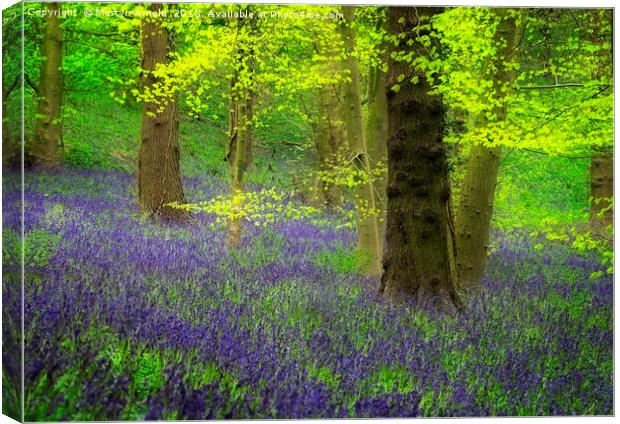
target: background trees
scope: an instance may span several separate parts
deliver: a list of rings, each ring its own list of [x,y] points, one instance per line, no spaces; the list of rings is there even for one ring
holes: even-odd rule
[[[164,205],[186,202],[181,177],[203,175],[225,176],[230,181],[230,195],[217,216],[226,224],[229,246],[241,246],[246,225],[259,215],[250,198],[259,186],[280,190],[294,199],[288,211],[299,216],[339,216],[341,225],[355,228],[358,242],[355,262],[368,263],[367,274],[380,275],[386,218],[387,93],[398,98],[409,75],[414,85],[423,78],[430,103],[440,94],[446,112],[443,148],[450,188],[447,217],[454,214],[459,282],[464,287],[480,285],[488,255],[495,249],[493,231],[525,232],[542,241],[551,239],[610,258],[612,163],[611,21],[609,11],[528,9],[449,8],[433,15],[432,21],[411,27],[412,34],[386,33],[386,8],[368,7],[292,6],[279,8],[280,18],[272,18],[267,6],[236,7],[195,5],[167,6],[159,44],[141,32],[142,25],[155,25],[143,16],[149,11],[140,5],[122,4],[116,14],[104,3],[98,15],[84,18],[82,4],[76,4],[77,15],[53,14],[53,24],[33,13],[26,24],[25,100],[26,106],[26,155],[38,164],[61,144],[58,162],[81,167],[112,167],[138,173],[137,202],[145,213],[184,214]],[[3,82],[7,141],[19,131],[15,124],[16,101],[10,71]],[[389,60],[404,66],[386,87]],[[62,55],[47,54],[51,40],[59,40],[62,32]],[[422,161],[409,155],[401,165],[411,170]],[[441,118],[431,119],[438,127],[424,127],[418,134],[439,132]],[[272,216],[288,213],[275,200]],[[40,94],[61,78],[51,96]],[[11,143],[5,143],[6,157],[10,157]],[[324,19],[308,18],[313,14],[325,15]],[[55,109],[41,114],[40,107]],[[61,6],[47,3],[46,10]],[[55,28],[56,37],[45,30]],[[400,50],[391,49],[396,40]]]

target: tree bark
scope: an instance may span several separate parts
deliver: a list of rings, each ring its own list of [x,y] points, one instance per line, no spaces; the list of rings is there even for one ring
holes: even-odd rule
[[[417,84],[412,82],[412,70],[410,65],[390,57],[387,86],[389,124],[388,129],[388,173],[386,247],[383,264],[384,270],[379,293],[389,300],[396,302],[411,298],[421,305],[430,305],[443,310],[461,307],[456,274],[454,229],[451,216],[450,191],[446,153],[443,141],[444,125],[444,109],[441,97],[429,94],[430,86],[424,72],[413,72],[418,78]],[[429,35],[429,29],[421,28],[420,15],[433,16],[442,12],[442,8],[425,8],[421,10],[411,7],[389,7],[388,12],[388,29],[391,34],[411,34],[420,29],[420,36]],[[416,55],[424,55],[426,51],[416,37],[411,47]],[[399,89],[393,89],[399,79],[399,74],[406,77],[399,83]],[[407,49],[406,44],[402,42],[396,49]]]
[[[140,210],[143,215],[160,218],[168,221],[186,220],[190,215],[186,212],[166,205],[173,202],[186,203],[181,180],[180,169],[179,126],[178,108],[176,95],[168,96],[156,97],[156,101],[146,101],[143,110],[141,133],[141,142],[139,150],[137,187]],[[163,81],[151,73],[158,65],[167,63],[169,53],[175,49],[168,30],[162,25],[161,16],[144,17],[142,32],[142,72],[141,82],[143,89],[153,91],[164,88]],[[149,8],[155,15],[163,8],[162,4],[154,3]]]
[[[354,165],[357,170],[366,173],[370,172],[370,163],[365,138],[360,91],[359,70],[356,58],[351,54],[355,47],[355,34],[352,26],[355,10],[354,6],[342,6],[344,19],[340,26],[343,38],[346,55],[344,66],[348,80],[343,84],[344,112],[346,136],[349,152],[352,156]],[[358,218],[358,250],[368,262],[367,273],[372,276],[380,276],[381,258],[381,252],[376,215],[371,215],[361,212]],[[373,184],[370,180],[368,183],[358,184],[355,190],[356,203],[359,211],[376,209]]]
[[[57,148],[60,142],[62,129],[60,123],[63,89],[62,56],[63,31],[60,25],[59,16],[61,12],[61,3],[46,3],[45,7],[47,12],[45,19],[46,23],[42,47],[42,54],[45,58],[42,64],[38,89],[39,99],[37,111],[38,117],[35,124],[34,136],[31,147],[31,153],[34,164],[44,167],[54,167],[58,165]]]
[[[474,288],[479,286],[486,267],[494,202],[501,152],[501,147],[488,147],[482,144],[477,144],[471,147],[471,153],[467,162],[462,186],[456,223],[457,233],[457,266],[460,282],[464,288]],[[495,116],[490,120],[483,111],[475,123],[483,128],[494,122],[503,121],[506,117],[505,98],[510,93],[516,77],[516,71],[505,65],[514,59],[516,44],[516,24],[515,17],[509,15],[510,10],[502,8],[493,10],[499,22],[494,37],[494,41],[497,47],[497,55],[491,67],[497,71],[492,76],[494,97],[499,103],[489,111]]]
[[[371,67],[368,79],[368,96],[366,130],[366,137],[371,170],[377,172],[378,164],[382,165],[384,172],[375,178],[374,183],[375,207],[380,211],[377,220],[377,227],[380,253],[382,253],[385,239],[386,221],[387,212],[386,208],[387,202],[387,196],[386,192],[387,186],[387,147],[388,125],[388,111],[386,91],[386,87],[387,73],[379,67]],[[382,60],[387,61],[387,54]],[[387,46],[384,45],[381,47],[387,50]]]

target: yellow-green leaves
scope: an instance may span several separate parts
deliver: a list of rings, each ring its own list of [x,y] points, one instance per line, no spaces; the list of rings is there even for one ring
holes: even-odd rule
[[[272,188],[254,192],[238,192],[231,195],[221,195],[209,200],[194,204],[180,204],[176,202],[166,205],[174,208],[178,208],[193,213],[202,213],[214,216],[214,221],[209,225],[213,228],[227,226],[232,222],[241,219],[257,227],[267,227],[275,223],[293,220],[301,220],[312,223],[318,226],[334,226],[334,216],[327,217],[321,209],[295,201],[293,195]],[[374,215],[378,212],[366,206],[362,210],[338,208],[336,227],[353,227],[359,214],[366,216]]]

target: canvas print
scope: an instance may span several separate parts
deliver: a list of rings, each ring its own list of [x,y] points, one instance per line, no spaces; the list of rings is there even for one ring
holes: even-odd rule
[[[613,415],[613,8],[387,6],[96,2],[25,2],[3,9],[2,152],[2,413],[18,421],[94,421]]]

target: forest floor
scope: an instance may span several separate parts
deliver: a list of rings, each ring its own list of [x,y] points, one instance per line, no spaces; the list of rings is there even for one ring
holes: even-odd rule
[[[248,226],[242,247],[231,255],[224,252],[222,228],[209,228],[214,218],[200,215],[192,226],[160,227],[138,218],[134,176],[123,171],[63,168],[53,173],[29,172],[26,179],[25,262],[26,421],[83,420],[447,416],[613,414],[613,275],[593,280],[589,275],[602,269],[596,259],[578,256],[564,246],[547,242],[541,250],[533,247],[538,242],[515,234],[496,234],[483,290],[467,299],[467,311],[455,317],[406,306],[389,306],[376,297],[376,282],[359,274],[354,231],[293,220],[263,228]],[[5,176],[3,183],[4,243],[3,285],[5,373],[4,410],[9,413],[17,406],[17,360],[19,356],[19,242],[20,190],[18,176]],[[226,180],[218,176],[184,178],[188,201],[199,201],[227,192]]]

